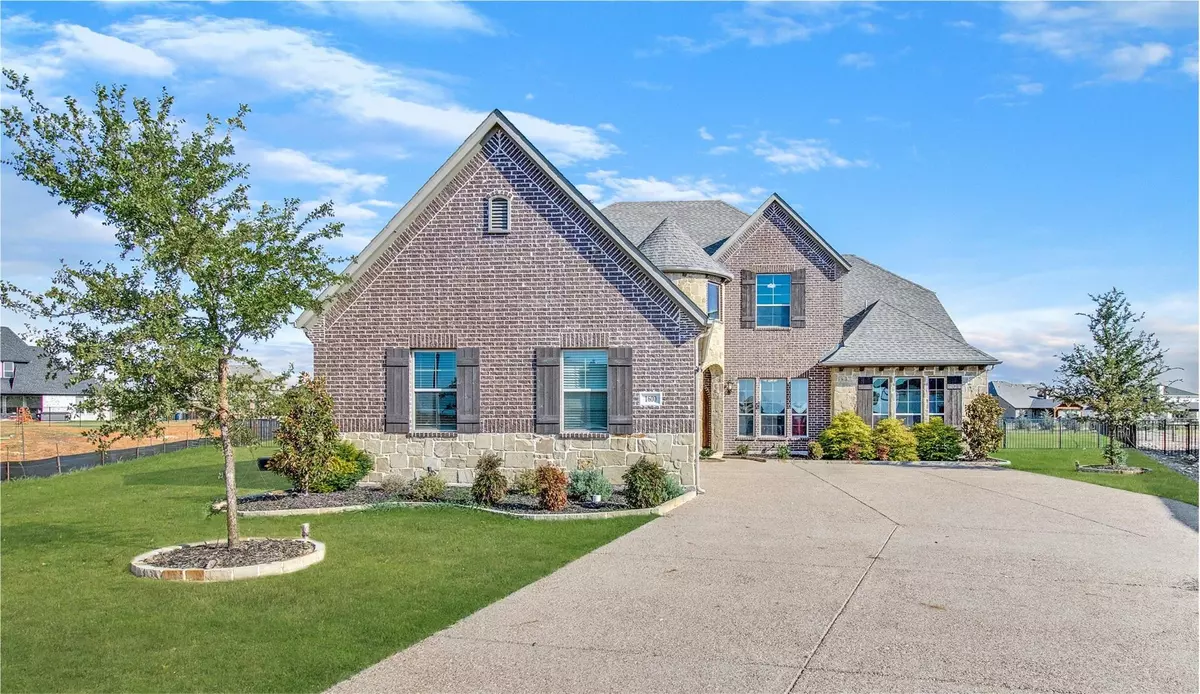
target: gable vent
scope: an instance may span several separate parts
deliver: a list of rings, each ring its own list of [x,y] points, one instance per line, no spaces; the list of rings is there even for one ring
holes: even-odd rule
[[[508,232],[510,219],[509,209],[510,203],[506,197],[496,196],[489,199],[488,210],[488,232]]]

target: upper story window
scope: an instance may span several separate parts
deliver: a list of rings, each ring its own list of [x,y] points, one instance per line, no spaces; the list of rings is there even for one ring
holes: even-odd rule
[[[415,428],[419,430],[432,431],[455,431],[457,427],[457,359],[455,351],[418,351],[413,354],[414,376]]]
[[[761,405],[760,426],[761,436],[780,437],[785,436],[785,407],[786,379],[762,379],[760,383],[761,393]]]
[[[756,279],[756,327],[790,327],[791,274],[757,274]]]
[[[709,282],[707,285],[707,300],[706,305],[707,311],[707,315],[710,320],[720,320],[721,316],[721,285],[717,282]]]
[[[488,232],[507,232],[510,228],[510,202],[507,197],[499,196],[494,196],[489,200],[488,207]]]
[[[908,427],[921,422],[921,379],[917,377],[904,377],[895,379],[896,417]]]
[[[607,350],[565,350],[562,354],[563,425],[564,431],[608,431],[608,405],[607,401],[608,367]]]
[[[2,366],[3,370],[3,378],[9,379],[14,377],[15,371],[15,363],[10,361],[5,361]]]
[[[792,378],[790,384],[790,416],[791,422],[790,435],[794,437],[807,437],[808,402],[809,396],[809,383],[807,378]]]
[[[754,437],[755,397],[755,379],[738,379],[738,436],[747,437]]]
[[[879,420],[887,418],[890,413],[890,398],[889,379],[885,377],[878,377],[873,379],[872,384],[872,425],[876,424]]]
[[[938,419],[944,421],[945,417],[945,379],[942,377],[931,377],[927,379],[928,397],[928,410],[930,420]]]

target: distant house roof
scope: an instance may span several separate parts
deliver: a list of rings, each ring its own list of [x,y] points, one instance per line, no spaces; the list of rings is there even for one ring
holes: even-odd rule
[[[1164,385],[1162,394],[1166,396],[1189,398],[1193,398],[1200,397],[1200,394],[1182,389],[1174,386]]]
[[[4,361],[15,362],[14,378],[0,378],[0,395],[82,395],[88,390],[89,383],[85,382],[68,386],[69,375],[60,373],[48,377],[48,361],[34,348],[26,344],[8,327],[0,327],[0,357]]]
[[[722,265],[706,252],[682,229],[680,224],[672,217],[666,217],[654,229],[639,245],[639,250],[663,272],[697,272],[732,279],[732,274]]]
[[[632,242],[640,245],[661,222],[665,218],[669,217],[675,220],[683,231],[700,247],[711,254],[718,244],[736,232],[748,218],[748,214],[720,200],[688,201],[619,202],[611,204],[602,209],[602,213]]]
[[[1052,409],[1063,406],[1061,402],[1054,399],[1039,397],[1038,392],[1040,387],[1036,384],[1025,384],[1002,381],[990,381],[989,386],[989,393],[1014,409]]]

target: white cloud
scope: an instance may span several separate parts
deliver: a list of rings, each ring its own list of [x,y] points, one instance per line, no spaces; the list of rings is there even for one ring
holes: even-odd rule
[[[485,34],[496,34],[496,28],[490,20],[478,13],[466,3],[446,0],[432,1],[399,2],[375,0],[364,2],[307,2],[302,5],[314,13],[329,14],[361,20],[373,24],[397,24],[438,30],[461,31]]]
[[[647,91],[667,91],[671,89],[671,85],[653,82],[645,80],[636,80],[629,83],[631,87]]]
[[[1189,75],[1194,79],[1196,79],[1200,70],[1200,65],[1197,56],[1190,56],[1183,59],[1180,66],[1180,70]]]
[[[255,20],[196,17],[185,21],[165,18],[143,18],[114,27],[117,34],[169,57],[190,68],[206,67],[228,77],[247,80],[262,88],[308,96],[352,121],[390,124],[450,142],[463,140],[488,114],[454,103],[441,86],[429,80],[429,73],[370,63],[326,43],[324,35],[299,29],[278,26]],[[620,151],[589,127],[555,123],[524,113],[507,114],[550,158],[561,164],[606,157]]]
[[[721,155],[730,154],[738,151],[738,147],[727,145],[718,145],[709,149],[707,153],[713,155]]]
[[[1172,56],[1172,49],[1167,45],[1160,42],[1150,42],[1139,45],[1123,45],[1111,51],[1105,58],[1103,62],[1107,69],[1105,77],[1112,80],[1123,81],[1136,81],[1141,79],[1149,69],[1165,62]]]
[[[263,175],[274,180],[299,182],[331,187],[342,193],[357,191],[371,194],[386,184],[387,178],[381,175],[360,173],[352,168],[340,168],[314,159],[301,151],[285,148],[273,149],[249,147],[244,152],[251,163],[251,173],[256,176]]]
[[[1016,85],[1016,90],[1022,94],[1029,95],[1040,95],[1044,90],[1044,84],[1033,82],[1024,82]]]
[[[526,93],[525,98],[527,100],[533,100],[536,96],[532,93]]]
[[[619,171],[599,170],[586,174],[587,183],[577,186],[597,207],[620,201],[637,201],[660,200],[676,201],[717,199],[736,205],[748,202],[750,198],[732,187],[704,177],[681,176],[666,180],[653,177],[637,178],[619,176]]]
[[[1045,90],[1045,85],[1039,82],[1035,82],[1026,76],[1018,75],[1006,75],[1000,77],[1000,81],[1007,84],[999,91],[985,94],[977,98],[977,102],[995,100],[1006,106],[1020,106],[1027,104],[1026,97],[1040,96]]]
[[[828,118],[826,122],[831,125],[838,125],[841,123],[841,119],[837,118]]]
[[[872,68],[875,64],[875,59],[870,53],[862,52],[857,53],[852,53],[844,54],[839,60],[839,65],[861,69]]]
[[[605,122],[597,125],[596,129],[602,131],[614,133],[619,133],[619,130],[614,124]]]
[[[740,41],[752,47],[766,47],[807,40],[816,35],[827,33],[843,26],[856,25],[862,32],[870,34],[879,31],[877,26],[865,20],[878,9],[871,3],[816,2],[753,2],[744,4],[736,11],[718,13],[714,18],[720,33],[713,38],[701,39],[679,35],[661,35],[656,37],[654,47],[634,52],[639,57],[658,55],[671,51],[692,54],[703,54]]]
[[[715,138],[707,131],[706,127],[699,127],[698,133],[701,139],[706,140],[712,140]]]
[[[50,80],[62,77],[78,66],[91,66],[123,75],[167,76],[173,74],[175,67],[171,61],[148,49],[110,35],[100,33],[79,25],[62,23],[53,26],[54,38],[37,47],[14,46],[8,41],[4,58],[5,67],[11,68],[35,81]],[[35,27],[45,28],[20,16],[17,30],[23,33]],[[4,30],[7,35],[9,18],[5,18]]]
[[[967,20],[956,20],[945,23],[950,27],[958,29],[971,29],[975,27],[975,23],[971,21]]]
[[[762,135],[755,143],[753,153],[785,172],[806,172],[815,171],[825,168],[846,168],[871,166],[869,161],[860,159],[853,160],[843,157],[832,150],[827,141],[819,139],[778,139],[773,141]]]

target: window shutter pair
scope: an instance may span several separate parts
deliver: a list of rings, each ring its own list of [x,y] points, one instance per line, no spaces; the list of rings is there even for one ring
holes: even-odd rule
[[[870,423],[872,415],[872,400],[873,376],[858,377],[856,393],[855,412],[865,422]]]
[[[945,423],[951,426],[961,427],[963,415],[963,401],[962,394],[963,380],[962,376],[950,376],[946,379],[945,402]]]
[[[561,349],[556,347],[540,347],[535,349],[535,434],[556,434],[561,432]],[[615,347],[607,349],[608,373],[607,397],[608,411],[608,431],[613,434],[633,434],[632,347]]]
[[[794,328],[804,328],[806,323],[806,269],[797,269],[790,273],[791,286],[790,307],[790,326]],[[756,327],[756,290],[757,286],[756,273],[749,270],[741,270],[741,328],[752,329]]]
[[[410,352],[408,348],[393,347],[385,349],[385,406],[384,433],[408,434],[411,429],[410,394],[411,389]],[[479,348],[467,347],[456,349],[457,429],[458,433],[480,433]]]

